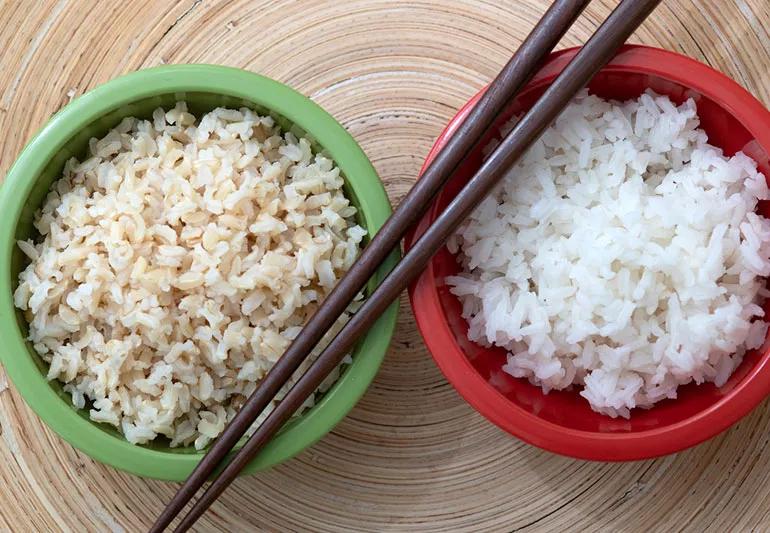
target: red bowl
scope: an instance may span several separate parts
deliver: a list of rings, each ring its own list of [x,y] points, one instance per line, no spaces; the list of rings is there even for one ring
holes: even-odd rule
[[[770,393],[769,351],[751,351],[724,386],[718,388],[711,384],[682,386],[677,399],[660,402],[650,409],[634,409],[629,420],[613,419],[592,411],[587,401],[575,391],[554,391],[546,395],[540,388],[504,373],[505,349],[485,348],[467,340],[467,323],[461,316],[461,305],[442,280],[460,271],[455,258],[445,248],[436,254],[422,275],[410,288],[410,299],[419,329],[431,354],[446,377],[466,400],[489,420],[513,435],[533,445],[563,455],[590,460],[619,461],[644,459],[680,451],[716,435],[743,417]],[[691,96],[696,101],[701,122],[711,143],[720,147],[729,155],[741,150],[755,159],[766,176],[770,176],[770,113],[750,94],[726,76],[690,58],[664,50],[641,46],[626,46],[594,79],[588,87],[591,92],[605,98],[622,100],[637,97],[648,87],[679,102]],[[577,48],[553,53],[544,67],[500,118],[500,123],[531,105],[577,53]],[[425,230],[479,167],[482,154],[473,153],[438,197],[432,208],[407,238],[407,249]],[[451,121],[436,142],[427,159],[423,171],[481,97],[482,91],[469,101]],[[760,212],[770,216],[768,205],[760,205]],[[495,127],[489,138],[499,136]]]

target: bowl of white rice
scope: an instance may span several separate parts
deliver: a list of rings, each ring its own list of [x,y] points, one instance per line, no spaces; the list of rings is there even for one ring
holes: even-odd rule
[[[19,393],[40,418],[64,439],[94,459],[138,475],[169,480],[184,480],[240,407],[392,211],[381,182],[362,150],[340,124],[313,102],[280,83],[244,70],[208,65],[174,65],[145,70],[117,78],[83,95],[58,112],[26,146],[0,188],[2,223],[0,322],[4,346],[0,359]],[[397,304],[391,306],[334,373],[244,472],[251,472],[280,463],[316,442],[347,414],[374,378],[394,332]],[[378,270],[376,284],[398,260],[396,253]],[[340,327],[368,294],[366,289],[338,323]]]
[[[716,435],[748,413],[770,393],[766,313],[770,310],[766,277],[770,274],[770,224],[769,193],[770,114],[757,100],[729,78],[689,58],[665,50],[627,45],[573,102],[448,241],[409,292],[417,322],[434,360],[462,396],[492,422],[524,441],[559,454],[591,460],[636,460],[677,452]],[[415,239],[459,190],[504,135],[577,52],[573,49],[554,53],[451,182],[410,238]],[[479,98],[478,94],[451,122],[429,156],[429,161]]]

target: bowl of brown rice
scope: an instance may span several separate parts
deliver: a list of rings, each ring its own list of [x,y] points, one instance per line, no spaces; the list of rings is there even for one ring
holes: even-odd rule
[[[95,459],[138,475],[171,480],[184,479],[347,269],[389,215],[391,206],[370,161],[343,127],[316,104],[282,84],[247,71],[212,65],[174,65],[144,70],[112,80],[77,99],[57,113],[26,146],[0,188],[2,268],[0,327],[6,345],[0,358],[17,390],[43,421],[68,442]],[[383,358],[395,326],[396,306],[390,307],[340,367],[245,471],[252,472],[287,460],[319,439],[347,414],[372,381]],[[399,259],[395,255],[379,270],[375,285]],[[365,290],[338,323],[339,328],[366,296]]]

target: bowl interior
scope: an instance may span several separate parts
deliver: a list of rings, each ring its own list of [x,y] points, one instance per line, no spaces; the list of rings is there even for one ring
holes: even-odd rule
[[[81,159],[87,155],[89,140],[94,137],[100,138],[120,123],[123,118],[131,116],[151,120],[153,111],[159,107],[166,109],[174,106],[177,101],[187,101],[189,111],[197,117],[217,107],[239,108],[248,107],[263,115],[271,115],[281,126],[284,131],[291,131],[299,136],[308,136],[306,132],[281,115],[247,100],[226,95],[201,92],[177,92],[154,96],[126,104],[106,114],[78,131],[50,160],[38,177],[24,204],[15,229],[14,241],[39,237],[33,225],[35,213],[41,206],[52,185],[60,176],[65,162],[72,157]],[[87,420],[104,432],[122,439],[121,435],[112,425],[92,422],[89,418],[88,406],[83,410],[72,407],[70,394],[64,391],[61,382],[54,380],[48,382],[51,388],[81,417]],[[192,447],[169,447],[167,438],[160,436],[143,447],[176,454],[201,454]],[[18,274],[28,263],[27,257],[14,245],[11,257],[11,273],[13,290],[18,284]],[[27,352],[44,376],[47,372],[48,365],[35,351],[31,343],[26,341]],[[28,334],[28,324],[22,313],[17,309],[16,314],[17,323],[25,338]],[[360,209],[360,202],[346,181],[345,194]],[[313,139],[315,152],[323,152],[323,147]],[[359,211],[359,223],[365,227],[366,223]],[[292,420],[283,430],[284,432],[296,422]]]
[[[747,354],[743,362],[724,386],[719,389],[712,384],[697,386],[692,384],[678,388],[678,399],[660,402],[650,409],[636,409],[629,420],[608,418],[591,410],[587,401],[575,391],[553,391],[545,396],[540,388],[529,384],[526,380],[514,378],[502,371],[506,351],[500,348],[486,348],[469,341],[466,336],[467,324],[461,315],[461,305],[442,280],[447,276],[457,274],[460,270],[455,257],[444,248],[431,260],[440,307],[454,343],[481,376],[511,403],[539,418],[566,428],[590,432],[611,433],[627,433],[643,431],[682,421],[712,406],[737,386],[747,375],[762,355],[756,351]],[[755,159],[766,176],[770,176],[768,154],[756,141],[753,135],[722,105],[682,85],[658,76],[636,72],[601,71],[588,87],[590,92],[606,99],[625,100],[636,97],[648,89],[667,95],[677,103],[693,97],[697,105],[702,127],[708,134],[710,143],[723,149],[727,156],[741,150]],[[432,212],[433,217],[445,207],[480,166],[482,158],[481,150],[476,150],[441,193]],[[544,91],[554,77],[534,83],[513,102],[508,110],[499,119],[498,127],[516,113],[526,110]],[[764,201],[758,211],[767,216],[770,210]],[[485,146],[494,135],[490,134],[479,146]],[[770,310],[769,302],[765,307],[766,312]]]
[[[0,207],[6,213],[6,221],[0,225],[0,263],[5,270],[1,280],[0,328],[7,343],[0,357],[10,377],[27,402],[43,420],[68,441],[94,458],[139,475],[171,480],[184,480],[204,454],[191,447],[172,448],[161,438],[147,445],[131,445],[111,426],[90,421],[87,410],[77,410],[59,382],[45,380],[47,365],[24,339],[28,331],[27,321],[13,306],[11,295],[17,286],[19,273],[28,262],[15,244],[16,240],[36,237],[32,221],[67,159],[86,155],[90,138],[103,136],[126,116],[149,118],[156,107],[171,107],[179,100],[187,102],[189,110],[198,116],[217,107],[248,107],[262,114],[269,114],[287,131],[310,138],[316,153],[324,153],[334,159],[345,177],[345,194],[358,209],[359,223],[369,231],[368,239],[379,229],[391,212],[387,196],[371,164],[350,135],[333,118],[312,102],[293,90],[269,79],[246,71],[211,65],[175,65],[140,71],[111,81],[78,98],[54,116],[27,146],[11,169],[0,192]],[[289,458],[319,439],[346,415],[371,382],[384,356],[395,326],[397,307],[394,303],[352,350],[353,360],[330,389],[318,397],[315,406],[286,424],[279,433],[245,469],[243,474],[269,467]],[[366,287],[370,292],[399,259],[395,250]]]

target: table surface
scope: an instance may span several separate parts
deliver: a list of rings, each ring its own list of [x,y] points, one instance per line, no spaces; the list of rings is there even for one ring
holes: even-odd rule
[[[622,464],[589,463],[562,458],[528,446],[499,430],[471,409],[445,381],[426,351],[403,298],[398,330],[377,380],[350,415],[327,437],[297,458],[269,471],[237,481],[198,524],[199,531],[289,530],[338,531],[457,531],[642,530],[770,530],[770,413],[766,402],[725,434],[686,452],[656,460]],[[544,0],[415,0],[178,1],[0,0],[0,176],[4,176],[24,144],[49,116],[74,97],[120,74],[164,63],[206,62],[230,65],[255,71],[289,84],[322,105],[349,129],[374,163],[394,204],[408,191],[435,137],[455,111],[494,75],[549,4]],[[173,494],[177,485],[134,477],[96,463],[57,438],[31,412],[0,370],[0,530],[143,531]],[[728,74],[763,101],[770,104],[770,0],[667,0],[631,40],[683,52]],[[616,2],[595,0],[561,45],[570,47],[584,42]]]

